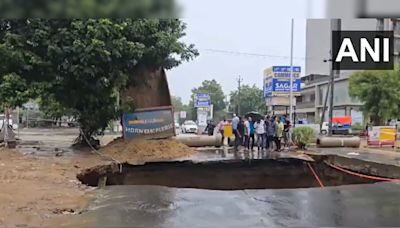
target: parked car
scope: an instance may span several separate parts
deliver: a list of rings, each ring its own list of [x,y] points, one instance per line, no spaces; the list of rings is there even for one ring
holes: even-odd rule
[[[198,131],[198,127],[196,123],[194,121],[190,120],[186,120],[182,125],[181,128],[183,133],[197,133]]]

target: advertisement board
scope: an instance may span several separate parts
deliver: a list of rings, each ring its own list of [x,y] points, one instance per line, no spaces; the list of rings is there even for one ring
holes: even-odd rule
[[[290,104],[290,100],[288,96],[285,97],[281,96],[275,96],[273,97],[268,97],[265,99],[267,107],[268,106],[289,106]],[[296,99],[294,96],[292,102],[293,106],[296,106]]]
[[[282,79],[272,78],[270,79],[266,79],[264,82],[264,97],[279,96],[289,96],[290,92],[290,80]],[[297,80],[293,80],[293,87],[292,91],[294,96],[298,96],[300,95],[301,87],[301,80],[299,79],[295,79]]]
[[[174,128],[174,116],[172,107],[156,107],[158,108],[139,109],[132,113],[123,113],[123,125],[124,139],[129,140],[129,139],[140,138],[140,137],[153,139],[160,138],[165,138],[170,137],[175,135]]]
[[[211,105],[211,101],[209,100],[196,100],[195,103],[195,107],[209,107]]]
[[[207,124],[208,112],[206,111],[199,111],[198,109],[197,116],[198,125],[203,127],[207,126]]]
[[[273,80],[272,78],[272,92],[280,92],[289,93],[290,91],[290,80],[282,80],[274,78]],[[299,79],[295,79],[297,80],[293,80],[292,87],[293,85],[292,90],[294,92],[300,92],[301,84],[301,80]]]
[[[381,146],[388,145],[394,147],[395,145],[396,140],[397,136],[397,130],[395,126],[372,126],[368,131],[368,145],[371,146]]]
[[[300,80],[301,66],[293,66],[292,68],[289,66],[273,66],[264,70],[263,89],[264,97],[287,96],[289,96],[290,92],[290,77],[292,73],[293,79],[293,84],[292,91],[294,96],[300,96],[301,88],[301,78]]]
[[[198,93],[196,94],[195,95],[194,106],[197,107],[207,107],[211,105],[211,101],[210,94],[208,93]]]
[[[285,78],[289,79],[290,77],[291,72],[290,70],[290,66],[274,66],[265,70],[264,71],[264,78],[268,79],[271,78]],[[293,71],[292,73],[293,79],[297,79],[300,78],[301,68],[300,66],[293,66]]]

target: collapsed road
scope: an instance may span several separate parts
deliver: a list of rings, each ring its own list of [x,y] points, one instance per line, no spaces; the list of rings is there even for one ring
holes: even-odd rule
[[[399,188],[400,166],[335,155],[312,154],[313,161],[283,156],[279,158],[246,160],[241,159],[219,160],[150,162],[138,165],[124,164],[123,172],[119,173],[113,165],[93,167],[78,174],[78,179],[85,184],[96,186],[99,177],[107,175],[107,187],[100,191],[101,196],[86,213],[78,216],[68,224],[83,224],[78,221],[89,220],[88,226],[106,227],[112,225],[127,227],[134,224],[140,227],[213,227],[218,226],[241,227],[288,226],[397,226],[400,213],[398,209],[400,189]]]
[[[283,157],[276,159],[264,159],[244,160],[240,159],[205,161],[189,161],[151,162],[141,165],[133,165],[125,163],[121,173],[116,164],[102,165],[85,170],[76,177],[83,183],[90,186],[97,186],[101,178],[106,178],[106,185],[156,185],[183,188],[194,188],[218,190],[268,189],[299,188],[375,183],[381,181],[393,181],[400,180],[400,166],[386,165],[374,162],[342,157],[335,155],[313,155],[313,162],[307,161],[297,158]]]

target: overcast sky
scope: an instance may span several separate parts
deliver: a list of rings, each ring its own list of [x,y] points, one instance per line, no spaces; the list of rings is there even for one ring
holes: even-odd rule
[[[321,1],[309,0],[254,0],[248,1],[226,0],[180,0],[181,4],[184,8],[183,20],[187,25],[186,36],[183,40],[188,43],[194,43],[201,54],[197,58],[167,72],[170,87],[172,95],[181,97],[185,104],[190,100],[191,89],[200,85],[203,80],[215,79],[221,84],[226,96],[231,91],[237,88],[237,78],[241,74],[244,84],[255,84],[262,88],[263,69],[276,65],[290,65],[290,44],[291,18],[294,18],[294,65],[298,65],[304,68],[306,17],[319,17],[323,14],[324,7]],[[239,52],[269,55],[271,57],[261,57],[230,53],[223,53],[207,50],[214,49],[232,52]]]

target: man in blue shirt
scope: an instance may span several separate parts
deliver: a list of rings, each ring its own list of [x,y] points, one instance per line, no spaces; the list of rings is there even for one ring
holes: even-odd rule
[[[238,116],[235,114],[234,113],[234,118],[232,120],[232,128],[233,130],[237,130],[237,127],[240,120]]]
[[[234,148],[236,152],[240,143],[240,140],[241,136],[240,136],[237,128],[238,128],[239,121],[240,121],[239,117],[235,114],[234,113],[234,118],[232,120],[232,129],[235,136],[235,139]]]

